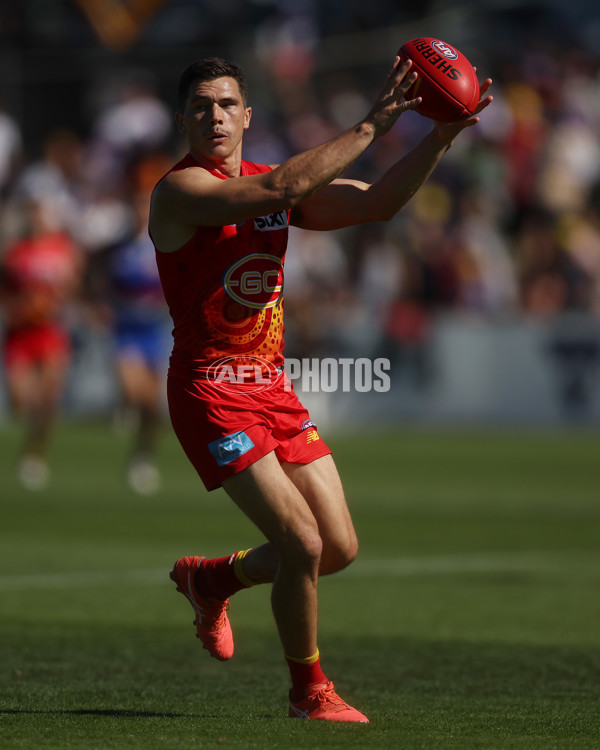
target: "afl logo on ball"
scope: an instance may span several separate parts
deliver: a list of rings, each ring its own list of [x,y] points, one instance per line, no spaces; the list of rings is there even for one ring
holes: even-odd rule
[[[431,46],[440,54],[447,59],[451,60],[455,60],[458,58],[458,54],[456,50],[446,43],[438,40],[431,41]]]
[[[275,255],[257,253],[246,256],[231,266],[224,275],[223,285],[228,295],[240,304],[256,309],[262,309],[274,307],[279,302],[283,288],[283,267],[280,259]]]

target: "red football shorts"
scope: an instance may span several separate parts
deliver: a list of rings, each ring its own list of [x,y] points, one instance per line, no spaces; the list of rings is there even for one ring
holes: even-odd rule
[[[170,415],[174,430],[186,454],[209,491],[218,488],[225,479],[239,472],[274,450],[280,462],[307,464],[331,452],[320,436],[308,413],[295,394],[286,376],[283,372],[273,384],[264,390],[242,389],[231,390],[207,379],[188,381],[169,376],[167,390]]]
[[[44,324],[42,325],[10,329],[6,332],[3,344],[4,365],[8,371],[20,366],[30,366],[37,363],[64,362],[68,360],[71,350],[70,336],[57,324]]]

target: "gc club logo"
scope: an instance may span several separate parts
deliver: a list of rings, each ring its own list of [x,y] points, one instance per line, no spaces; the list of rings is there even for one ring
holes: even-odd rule
[[[456,50],[445,42],[439,40],[435,40],[431,42],[431,46],[440,54],[446,58],[450,60],[455,60],[458,58],[458,54]]]
[[[261,253],[255,253],[244,257],[228,268],[224,276],[223,285],[228,295],[240,304],[256,309],[262,309],[274,307],[278,302],[281,296],[283,288],[283,268],[280,258],[273,255]]]
[[[274,385],[282,370],[269,361],[261,357],[250,355],[240,355],[224,357],[212,363],[206,371],[206,378],[213,386],[230,391],[247,393],[249,389],[254,392],[266,390]]]

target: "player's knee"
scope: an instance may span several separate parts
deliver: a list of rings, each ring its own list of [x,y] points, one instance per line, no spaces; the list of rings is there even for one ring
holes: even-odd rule
[[[280,556],[289,564],[309,570],[317,570],[319,567],[323,550],[323,542],[316,526],[307,526],[301,529],[297,529],[293,532],[284,540]]]
[[[355,535],[344,540],[328,546],[323,551],[320,570],[321,575],[325,575],[337,572],[349,566],[356,558],[358,551],[358,541]]]
[[[318,568],[321,558],[323,550],[323,543],[318,531],[319,530],[315,528],[301,538],[301,556],[309,566]]]

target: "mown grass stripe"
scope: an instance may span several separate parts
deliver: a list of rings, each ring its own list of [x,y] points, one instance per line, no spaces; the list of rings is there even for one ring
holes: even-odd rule
[[[581,564],[577,559],[551,553],[526,552],[522,553],[499,553],[480,555],[455,555],[363,560],[356,562],[340,575],[356,577],[385,576],[392,577],[405,577],[426,575],[497,572],[548,572],[576,568]],[[128,584],[145,585],[170,584],[166,568],[152,569],[98,571],[76,571],[51,573],[0,575],[0,591],[56,589]],[[597,564],[590,567],[589,559],[585,563],[587,572],[600,572],[600,558]]]

